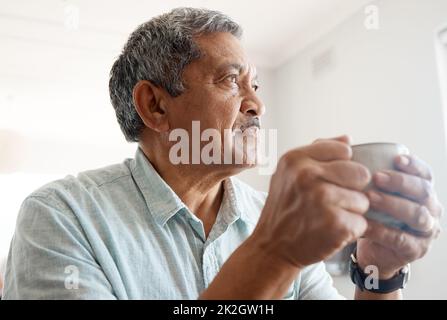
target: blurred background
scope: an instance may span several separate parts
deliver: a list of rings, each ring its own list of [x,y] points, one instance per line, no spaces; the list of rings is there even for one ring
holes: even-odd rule
[[[401,142],[432,165],[436,178],[437,189],[443,203],[447,204],[446,108],[447,104],[447,0],[284,0],[278,1],[256,0],[168,0],[89,1],[85,0],[0,0],[0,257],[6,258],[20,204],[27,194],[49,181],[82,171],[120,162],[134,155],[137,145],[126,143],[119,129],[108,95],[108,74],[113,62],[136,25],[178,6],[206,7],[223,11],[243,26],[245,47],[259,70],[261,81],[260,94],[267,106],[264,126],[278,130],[278,156],[291,148],[310,143],[317,138],[350,134],[356,143],[383,141]],[[425,259],[414,264],[412,277],[404,296],[411,299],[447,299],[447,235],[443,234]],[[255,169],[242,175],[243,179],[259,189],[267,190],[270,176],[260,176]],[[336,287],[348,297],[352,297],[354,287],[345,275],[334,277]]]

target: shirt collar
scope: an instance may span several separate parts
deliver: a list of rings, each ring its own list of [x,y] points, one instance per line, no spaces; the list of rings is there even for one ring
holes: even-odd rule
[[[158,225],[163,226],[173,217],[183,209],[190,211],[177,195],[158,173],[140,148],[138,148],[135,155],[134,164],[131,169],[132,175],[144,198],[148,208]],[[243,200],[241,195],[243,190],[238,190],[242,187],[237,183],[237,179],[230,178],[224,181],[224,194],[223,201],[221,208],[230,209],[218,213],[224,214],[224,218],[228,224],[240,219],[244,222],[256,226],[257,220],[251,213],[252,208],[245,208]]]
[[[177,195],[162,178],[155,169],[140,148],[137,149],[133,168],[131,169],[133,178],[141,191],[150,212],[153,216],[158,224],[164,226],[167,222],[171,218],[182,209],[184,209],[185,205]]]
[[[240,218],[244,222],[252,225],[256,225],[258,219],[252,214],[251,214],[254,208],[247,208],[243,199],[243,190],[240,190],[241,186],[238,182],[238,180],[234,178],[226,179],[224,186],[225,190],[224,201],[226,201],[230,208],[230,211],[234,213],[235,218]]]

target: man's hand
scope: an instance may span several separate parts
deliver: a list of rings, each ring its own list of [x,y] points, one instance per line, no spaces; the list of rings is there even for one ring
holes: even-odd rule
[[[352,153],[348,136],[331,140],[320,140],[311,145],[288,152],[280,159],[276,173],[272,177],[269,194],[259,221],[252,235],[233,253],[206,291],[201,295],[200,299],[282,299],[303,267],[325,260],[346,245],[362,236],[367,228],[367,221],[363,215],[369,207],[368,197],[362,192],[371,180],[371,176],[367,168],[360,164],[351,161]]]
[[[274,257],[278,262],[299,268],[324,260],[348,244],[356,240],[363,235],[367,228],[367,222],[363,215],[368,210],[369,204],[368,198],[362,191],[370,181],[371,177],[367,168],[360,164],[351,161],[352,151],[347,136],[331,140],[320,140],[309,146],[290,151],[280,159],[276,173],[272,177],[269,194],[261,217],[253,236],[258,242],[260,247]]]
[[[380,279],[390,279],[403,267],[408,263],[412,262],[424,256],[429,249],[432,242],[440,233],[440,225],[439,220],[444,210],[438,200],[433,187],[433,178],[430,168],[423,162],[415,157],[409,156],[398,156],[396,160],[396,171],[384,171],[375,175],[373,181],[382,192],[370,191],[368,194],[372,208],[385,212],[408,225],[408,232],[388,228],[374,221],[368,221],[368,229],[365,234],[365,238],[358,241],[357,256],[360,267],[365,267],[370,264],[378,267]]]

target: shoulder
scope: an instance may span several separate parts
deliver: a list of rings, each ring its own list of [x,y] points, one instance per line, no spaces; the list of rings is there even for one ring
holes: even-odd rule
[[[114,186],[126,180],[131,180],[130,163],[131,160],[127,159],[122,164],[116,164],[93,170],[90,170],[78,173],[76,176],[68,175],[64,178],[47,183],[31,193],[24,201],[24,204],[31,199],[37,199],[49,205],[59,209],[69,206],[75,202],[84,200],[93,194]]]

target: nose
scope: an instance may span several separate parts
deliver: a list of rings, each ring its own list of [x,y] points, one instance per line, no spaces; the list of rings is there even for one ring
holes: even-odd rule
[[[242,101],[240,111],[245,115],[255,116],[260,117],[265,114],[265,108],[266,110],[264,103],[257,97],[256,93],[252,89],[252,93],[248,96]]]

